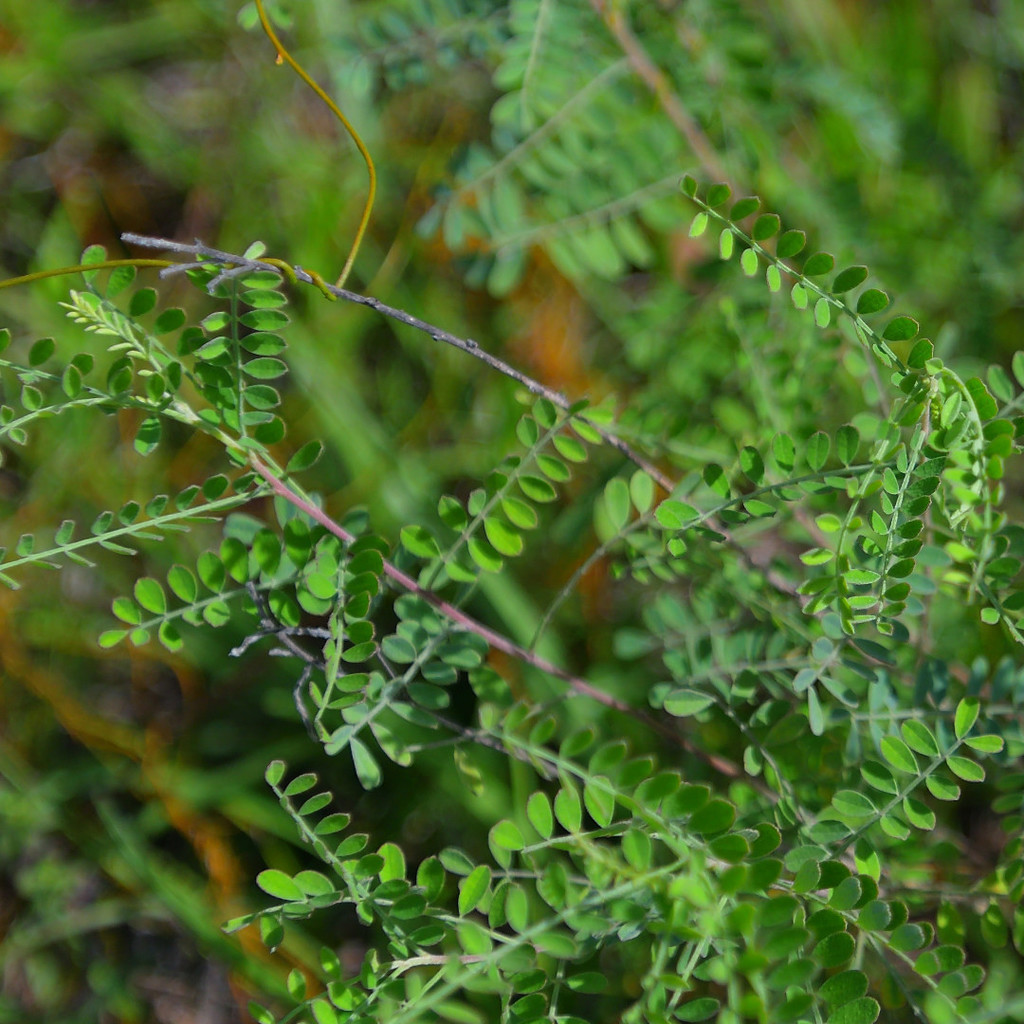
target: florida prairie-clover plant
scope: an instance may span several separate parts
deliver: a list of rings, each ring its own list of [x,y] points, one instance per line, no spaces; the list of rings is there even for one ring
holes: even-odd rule
[[[123,504],[83,528],[64,521],[50,537],[20,536],[0,555],[0,580],[11,587],[31,565],[89,564],[102,551],[124,554],[202,520],[223,520],[221,544],[116,598],[102,646],[158,642],[176,652],[190,633],[248,615],[252,636],[296,660],[296,713],[327,754],[349,758],[362,787],[379,786],[386,762],[405,768],[438,743],[449,742],[470,786],[496,784],[494,761],[484,771],[466,756],[476,746],[499,752],[519,795],[473,854],[448,846],[410,864],[400,844],[357,832],[313,776],[271,762],[265,778],[320,866],[290,874],[270,866],[257,877],[265,905],[226,928],[258,927],[264,943],[276,949],[293,923],[346,905],[365,927],[367,952],[357,968],[324,947],[314,994],[298,969],[288,979],[294,1005],[277,1012],[252,1004],[255,1020],[407,1024],[426,1020],[536,1022],[794,1021],[869,1024],[877,1019],[970,1022],[1024,1020],[1024,996],[998,964],[987,980],[971,949],[1021,943],[1024,861],[1020,759],[1024,672],[1017,660],[960,665],[937,653],[929,619],[937,603],[959,609],[1021,642],[1023,529],[1006,513],[1004,471],[1019,447],[1024,359],[964,381],[858,265],[839,269],[825,251],[804,257],[805,236],[749,199],[684,178],[681,202],[696,205],[691,236],[716,230],[719,252],[807,317],[821,332],[809,373],[850,375],[867,399],[853,421],[828,432],[781,420],[727,460],[700,463],[642,433],[629,441],[608,412],[571,401],[448,331],[250,250],[243,255],[131,237],[180,258],[160,273],[183,275],[220,305],[196,324],[134,281],[134,268],[89,269],[64,304],[71,322],[107,347],[68,351],[69,340],[4,343],[0,438],[16,447],[69,410],[136,411],[138,454],[153,452],[169,424],[208,435],[224,448],[223,470],[174,496]],[[381,536],[366,513],[329,510],[300,481],[322,451],[316,442],[286,451],[279,388],[285,376],[289,289],[303,282],[401,321],[511,377],[524,404],[513,449],[468,495],[438,494],[436,518]],[[591,539],[577,571],[555,591],[531,641],[512,638],[508,623],[468,612],[482,579],[541,549],[554,507]],[[558,661],[539,654],[589,570],[611,572],[630,607],[618,613],[611,657],[631,689],[588,677],[586,657]],[[992,772],[986,798],[1009,836],[992,864],[970,861],[957,826],[959,808]],[[273,521],[234,514],[272,497]],[[474,702],[469,725],[450,706]],[[103,265],[104,253],[90,248],[82,264]]]

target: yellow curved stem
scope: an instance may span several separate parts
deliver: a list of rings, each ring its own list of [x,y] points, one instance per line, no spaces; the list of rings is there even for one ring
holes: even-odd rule
[[[326,282],[316,271],[307,270],[306,272],[309,276],[316,287],[324,294],[326,298],[332,301],[337,301],[337,296],[330,291]],[[341,285],[336,285],[336,287],[341,287]]]
[[[0,289],[33,282],[39,280],[86,271],[106,269],[124,266],[165,268],[175,265],[172,261],[161,259],[144,259],[116,259],[87,264],[82,264],[55,269],[35,272],[31,274],[0,280]]]
[[[348,276],[361,244],[368,225],[376,194],[376,171],[372,158],[358,133],[335,103],[291,55],[279,39],[268,19],[261,0],[254,0],[263,30],[277,50],[279,64],[283,59],[296,73],[323,101],[343,126],[355,144],[367,167],[369,182],[368,192],[361,219],[347,258],[336,283],[336,287],[342,287]]]
[[[259,257],[259,262],[271,265],[279,269],[283,275],[292,285],[296,285],[298,281],[294,268],[285,261],[277,258],[267,257]]]

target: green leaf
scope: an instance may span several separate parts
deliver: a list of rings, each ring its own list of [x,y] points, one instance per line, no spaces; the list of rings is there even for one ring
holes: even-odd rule
[[[30,347],[28,358],[29,365],[34,367],[39,366],[46,362],[55,353],[56,345],[54,339],[49,337],[37,340]]]
[[[887,835],[899,841],[905,841],[911,834],[911,829],[898,817],[893,812],[888,812],[879,819],[879,825]],[[915,826],[925,830],[930,828],[927,818],[927,812],[925,808],[925,816],[919,816],[919,822]],[[924,807],[917,802],[917,808]]]
[[[669,530],[678,530],[695,521],[699,516],[696,509],[675,499],[667,499],[655,508],[655,517],[662,526]]]
[[[736,808],[729,801],[719,798],[713,798],[691,816],[688,825],[691,830],[699,835],[710,835],[724,831],[732,826],[736,813]]]
[[[765,467],[761,456],[757,449],[746,445],[740,452],[739,460],[741,471],[756,485],[760,484],[764,478]]]
[[[829,1015],[827,1019],[827,1024],[874,1024],[880,1013],[880,1004],[873,998],[865,996],[841,1006]]]
[[[706,694],[696,690],[684,688],[672,690],[665,698],[663,706],[665,711],[676,717],[686,717],[694,715],[714,704],[714,699]]]
[[[899,787],[892,773],[884,766],[873,760],[867,760],[860,767],[862,777],[874,788],[882,792],[894,795],[899,792]]]
[[[814,319],[816,324],[819,328],[824,329],[828,327],[831,321],[831,304],[827,298],[823,297],[817,300],[814,307]]]
[[[1000,752],[1004,746],[1004,742],[1001,736],[993,735],[981,735],[969,737],[965,740],[965,745],[980,752],[987,753],[993,753]]]
[[[849,267],[839,272],[834,279],[830,290],[835,294],[842,294],[860,285],[868,277],[868,270],[866,266],[859,265]]]
[[[550,801],[545,793],[539,791],[533,793],[528,800],[526,809],[528,819],[541,838],[548,839],[552,835],[554,821]]]
[[[424,558],[434,558],[440,556],[440,549],[434,537],[426,527],[415,525],[409,525],[402,528],[400,535],[401,544],[412,554]]]
[[[946,801],[955,801],[959,799],[961,791],[959,785],[936,774],[931,774],[926,777],[925,782],[929,792],[938,799]]]
[[[299,901],[305,899],[305,894],[300,886],[285,872],[275,869],[265,869],[257,875],[256,882],[260,889],[273,897],[287,901]]]
[[[287,343],[278,335],[271,333],[258,331],[247,335],[239,340],[242,348],[254,355],[263,356],[269,356],[276,355],[287,348]]]
[[[467,541],[467,549],[471,558],[475,564],[485,571],[496,573],[500,572],[504,564],[502,559],[488,543],[474,536]]]
[[[522,850],[525,846],[525,842],[517,824],[507,819],[497,823],[490,831],[489,836],[490,845],[499,849],[514,851]]]
[[[353,736],[349,741],[350,750],[357,776],[363,788],[369,790],[377,787],[382,782],[382,773],[376,760],[362,741]]]
[[[582,820],[582,806],[578,794],[570,782],[563,785],[556,795],[554,801],[554,814],[561,825],[570,833],[575,833],[579,832]]]
[[[998,949],[1002,948],[1006,945],[1008,928],[1006,920],[1000,908],[995,902],[991,902],[981,918],[980,925],[981,934],[984,942],[989,946]]]
[[[705,202],[710,207],[714,208],[720,206],[730,198],[731,194],[731,189],[729,185],[724,183],[717,183],[709,186]]]
[[[654,480],[643,470],[637,470],[630,479],[629,486],[630,498],[634,507],[640,515],[646,514],[651,508],[654,502],[655,490]]]
[[[293,474],[311,468],[320,458],[324,450],[323,445],[319,440],[313,440],[302,446],[289,460],[286,467],[286,473]]]
[[[489,866],[481,864],[474,868],[459,884],[458,910],[461,916],[467,915],[477,907],[487,892],[491,881],[491,872]]]
[[[289,317],[282,311],[275,309],[253,309],[242,315],[239,319],[242,324],[257,331],[267,331],[274,332],[282,328],[289,323]]]
[[[912,368],[923,369],[933,354],[933,345],[928,339],[920,338],[914,344],[907,359],[907,365]]]
[[[646,871],[650,865],[651,845],[650,838],[645,832],[638,828],[629,828],[623,838],[623,855],[630,866],[638,871]]]
[[[980,712],[980,701],[975,697],[965,697],[959,703],[956,709],[954,721],[954,729],[957,739],[963,739],[976,722]]]
[[[792,437],[785,433],[778,433],[773,436],[771,444],[772,450],[772,456],[777,466],[784,472],[791,472],[795,466],[796,450]]]
[[[720,497],[728,499],[730,495],[730,489],[727,477],[723,468],[715,463],[708,463],[704,466],[702,477],[705,484],[711,491]]]
[[[822,431],[818,431],[808,440],[805,455],[808,464],[813,471],[817,472],[824,466],[828,458],[830,447],[830,440],[828,435]]]
[[[601,776],[597,776],[593,779],[587,781],[584,787],[584,803],[588,812],[600,828],[609,824],[613,817],[615,804],[615,797],[607,780]]]
[[[270,380],[279,378],[287,373],[287,366],[282,360],[272,357],[257,357],[246,362],[242,368],[245,375],[254,379],[263,380]]]
[[[875,899],[860,909],[857,921],[859,927],[869,931],[878,931],[888,929],[892,919],[889,905],[884,901]]]
[[[818,252],[808,257],[803,266],[802,271],[802,275],[806,277],[816,277],[829,273],[833,269],[835,262],[834,258],[830,253],[824,252]]]
[[[847,963],[854,955],[856,948],[856,942],[853,936],[845,931],[838,931],[824,937],[814,948],[811,954],[813,959],[823,968],[830,969]]]
[[[909,720],[901,725],[901,733],[908,746],[915,751],[926,756],[933,757],[938,754],[938,745],[934,736],[927,726],[916,720]]]
[[[163,334],[170,333],[179,329],[186,322],[186,314],[183,309],[176,307],[172,307],[161,312],[156,319],[153,326],[154,333],[159,334]]]
[[[572,991],[593,994],[603,992],[608,986],[608,978],[602,973],[591,971],[569,976],[566,980],[566,986]]]
[[[130,634],[128,630],[107,630],[102,633],[98,639],[98,645],[103,649],[108,649],[114,647]]]
[[[166,597],[160,584],[155,578],[143,577],[136,581],[134,592],[136,600],[142,608],[157,615],[161,615],[167,610]]]
[[[142,613],[138,606],[128,597],[121,596],[114,599],[112,603],[112,610],[114,615],[120,620],[130,625],[136,626],[142,623]]]
[[[283,795],[289,797],[300,795],[312,789],[318,783],[318,777],[315,773],[307,772],[296,777],[284,788]]]
[[[63,546],[67,544],[71,541],[76,525],[75,521],[71,520],[63,520],[55,533],[54,543],[58,546]]]
[[[760,199],[754,196],[739,199],[733,206],[729,213],[729,219],[735,222],[743,219],[756,211],[760,205]]]
[[[788,259],[802,251],[806,243],[806,236],[804,232],[799,230],[788,230],[780,236],[776,245],[776,256],[780,259]]]
[[[705,231],[708,225],[709,220],[709,216],[705,211],[700,211],[694,217],[690,225],[689,232],[689,237],[694,238],[700,237]]]
[[[720,1004],[718,999],[704,996],[694,999],[679,1006],[674,1010],[673,1015],[677,1020],[687,1022],[698,1022],[707,1020],[718,1014]]]
[[[906,797],[902,803],[902,809],[910,824],[919,829],[930,831],[935,827],[936,817],[933,811],[925,804],[913,797]]]
[[[850,465],[856,457],[860,442],[860,435],[855,426],[847,424],[838,428],[836,435],[836,452],[837,456],[844,466]]]
[[[869,797],[855,790],[840,790],[834,795],[832,803],[836,810],[844,816],[860,819],[874,816],[879,812]]]
[[[133,443],[135,449],[140,455],[145,456],[149,455],[158,447],[162,434],[162,425],[160,417],[156,415],[151,415],[146,417],[140,425]]]
[[[998,407],[995,401],[989,393],[984,383],[977,377],[971,377],[964,383],[971,397],[980,418],[986,420],[994,418],[998,412]]]
[[[947,763],[952,772],[964,781],[973,782],[980,782],[985,780],[985,771],[983,767],[964,757],[952,755],[947,758]]]
[[[587,461],[587,447],[577,438],[565,432],[554,435],[552,440],[555,450],[563,457],[571,462],[580,463]]]
[[[155,307],[157,299],[157,294],[156,290],[150,287],[145,287],[135,292],[129,301],[129,314],[134,318],[141,317],[149,312]]]
[[[606,485],[604,491],[605,508],[615,532],[619,533],[629,521],[631,506],[629,488],[625,480],[620,477],[613,477]]]
[[[136,274],[136,268],[132,266],[113,267],[107,280],[106,293],[107,298],[113,298],[127,287],[134,281]]]
[[[864,996],[868,989],[868,977],[860,970],[847,970],[834,975],[823,982],[819,989],[819,995],[833,1008],[840,1007]]]
[[[198,593],[198,585],[194,574],[186,567],[182,565],[174,565],[168,572],[168,584],[172,592],[184,602],[191,603],[195,601]]]
[[[43,397],[41,391],[32,385],[26,384],[21,388],[20,397],[20,402],[27,412],[36,412],[43,406]]]
[[[519,485],[526,497],[538,503],[546,503],[555,500],[557,496],[556,490],[548,481],[541,477],[529,474],[521,474],[518,479]]]
[[[105,247],[99,244],[93,244],[84,249],[81,255],[80,263],[84,265],[105,262],[107,259],[107,253]],[[90,282],[94,281],[97,275],[97,271],[83,271],[82,275],[85,280]]]
[[[883,757],[894,767],[900,771],[917,775],[919,768],[915,757],[908,745],[895,736],[886,736],[881,740],[880,747]]]
[[[522,552],[524,545],[521,535],[504,521],[500,518],[492,515],[484,519],[484,531],[488,541],[499,554],[511,557],[517,556]]]
[[[75,398],[81,393],[83,385],[82,374],[78,367],[73,364],[68,364],[62,374],[61,383],[61,387],[66,396],[70,398]]]
[[[246,305],[258,308],[268,308],[278,307],[286,304],[288,300],[282,293],[271,288],[252,288],[242,293],[241,298]]]
[[[989,391],[1001,402],[1006,403],[1010,402],[1014,396],[1014,389],[1013,384],[1005,370],[1000,365],[991,365],[986,373]]]
[[[889,321],[884,330],[882,336],[887,341],[907,341],[912,339],[917,335],[919,328],[918,322],[910,316],[900,315]]]
[[[919,973],[925,976],[931,976],[941,973],[946,973],[957,970],[963,965],[965,958],[964,950],[957,946],[951,945],[944,945],[926,951],[919,956],[914,965],[914,969]]]
[[[910,952],[921,948],[927,941],[926,935],[921,925],[910,923],[904,923],[893,930],[890,936],[889,943],[893,949],[899,952]]]
[[[857,313],[862,316],[869,316],[873,313],[882,312],[889,304],[889,296],[879,288],[869,288],[865,291],[860,293],[860,297],[857,301]]]
[[[756,241],[760,242],[770,238],[777,234],[781,226],[779,217],[775,214],[762,214],[755,221],[751,229],[751,237]]]

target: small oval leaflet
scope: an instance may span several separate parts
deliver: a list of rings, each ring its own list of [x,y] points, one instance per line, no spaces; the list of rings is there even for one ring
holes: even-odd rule
[[[779,217],[775,214],[762,214],[754,222],[751,232],[752,237],[757,241],[761,241],[766,240],[777,234],[781,226]]]
[[[842,294],[856,287],[865,281],[868,275],[868,267],[861,265],[854,265],[839,272],[834,279],[831,288],[833,294]]]
[[[258,886],[266,893],[276,898],[288,901],[295,901],[302,900],[305,895],[301,887],[288,875],[284,872],[276,869],[265,869],[258,874],[256,880]]]
[[[918,322],[912,317],[904,315],[900,315],[889,321],[884,330],[882,335],[885,340],[892,341],[909,341],[917,335],[919,328]]]
[[[776,246],[776,256],[780,259],[786,259],[794,256],[803,250],[806,243],[806,236],[804,232],[799,230],[788,230],[779,237]]]
[[[738,221],[748,216],[756,211],[760,206],[760,199],[755,196],[743,198],[737,201],[732,207],[729,214],[729,219],[733,221]]]
[[[676,717],[685,717],[699,713],[714,703],[713,698],[697,690],[686,688],[681,688],[672,691],[664,700],[664,708],[668,713]]]
[[[717,183],[711,185],[708,189],[706,200],[707,207],[716,207],[721,205],[729,199],[731,195],[731,189],[729,185],[724,183]]]
[[[823,275],[830,272],[833,268],[835,263],[834,258],[830,253],[824,252],[818,252],[808,257],[804,264],[802,271],[803,276],[808,277],[814,277]]]

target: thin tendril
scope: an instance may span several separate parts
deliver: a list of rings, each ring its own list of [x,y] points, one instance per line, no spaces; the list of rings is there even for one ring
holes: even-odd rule
[[[261,0],[254,0],[263,30],[277,50],[278,62],[285,61],[308,86],[318,95],[344,127],[355,144],[366,164],[369,180],[368,192],[361,219],[347,258],[336,283],[336,287],[342,287],[348,276],[361,244],[368,225],[376,193],[376,170],[370,154],[356,130],[336,104],[291,55],[277,36],[267,17]]]
[[[169,260],[148,258],[150,259],[120,259],[103,261],[87,264],[82,264],[37,272],[16,277],[0,280],[0,289],[33,282],[39,280],[81,272],[114,268],[123,266],[144,267],[157,267],[164,268],[176,265]]]

